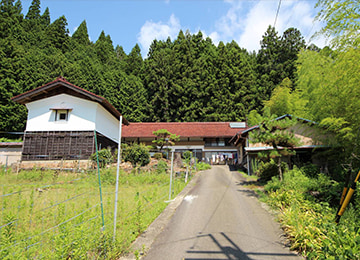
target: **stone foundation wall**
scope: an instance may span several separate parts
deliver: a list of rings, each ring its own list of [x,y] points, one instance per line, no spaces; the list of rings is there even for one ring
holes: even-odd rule
[[[88,160],[61,160],[63,161],[56,160],[58,161],[23,161],[14,167],[18,167],[20,169],[27,169],[27,170],[36,168],[38,169],[42,168],[44,169],[65,170],[82,170],[91,169],[95,167],[95,166],[92,161]]]

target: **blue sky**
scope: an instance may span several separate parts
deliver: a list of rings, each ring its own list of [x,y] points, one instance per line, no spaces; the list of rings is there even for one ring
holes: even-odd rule
[[[154,39],[163,40],[170,36],[172,40],[176,38],[181,28],[184,32],[188,30],[192,33],[197,33],[200,29],[204,35],[210,37],[216,45],[219,41],[228,42],[234,40],[241,46],[251,51],[259,49],[261,38],[269,24],[274,26],[279,0],[193,0],[54,0],[41,0],[41,13],[49,6],[51,22],[63,15],[67,18],[68,28],[71,35],[82,21],[86,19],[90,41],[96,42],[102,30],[107,34],[111,36],[114,46],[121,45],[128,54],[137,42],[142,50],[142,56],[146,57],[149,46]],[[320,28],[320,24],[313,21],[317,10],[313,9],[318,0],[282,0],[276,24],[276,28],[280,35],[289,27],[295,27],[299,29],[308,43],[312,35]],[[32,0],[22,0],[24,16],[27,12]],[[323,38],[310,41],[322,47],[326,44]]]

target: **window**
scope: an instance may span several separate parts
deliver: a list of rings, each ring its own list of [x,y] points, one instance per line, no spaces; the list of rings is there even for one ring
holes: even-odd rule
[[[67,104],[64,102],[63,102],[59,104],[61,105],[55,105],[49,109],[53,111],[54,111],[55,116],[54,119],[56,121],[68,121],[70,113],[73,109],[71,105]]]
[[[65,113],[60,113],[59,116],[59,120],[66,120],[67,118],[67,114]]]
[[[55,121],[67,121],[68,119],[69,114],[69,110],[55,110]]]

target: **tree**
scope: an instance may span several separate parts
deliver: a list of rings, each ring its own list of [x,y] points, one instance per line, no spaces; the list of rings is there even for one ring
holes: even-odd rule
[[[106,64],[112,61],[112,60],[115,56],[115,53],[112,41],[109,35],[106,36],[104,32],[105,31],[102,31],[98,39],[95,43],[94,47],[98,57],[103,64]]]
[[[294,133],[289,129],[296,124],[296,120],[286,117],[279,119],[275,118],[275,116],[270,114],[268,108],[264,113],[262,120],[259,124],[259,128],[254,130],[250,134],[250,141],[257,143],[262,143],[269,146],[273,147],[273,150],[265,151],[259,156],[276,160],[277,160],[277,163],[279,174],[280,181],[283,179],[282,166],[281,168],[282,157],[289,156],[294,154],[293,148],[299,144],[299,140],[294,135]]]
[[[132,164],[133,168],[136,168],[139,163],[141,167],[146,166],[150,161],[150,154],[148,148],[142,143],[140,144],[134,143],[132,144],[124,147],[123,156],[125,162],[129,162]]]
[[[168,130],[164,129],[160,129],[158,130],[153,132],[153,133],[156,137],[156,139],[152,141],[158,148],[159,146],[159,150],[162,151],[163,147],[166,146],[171,146],[175,145],[175,142],[180,140],[180,136],[175,134],[170,133]]]
[[[358,0],[318,0],[318,1],[315,7],[320,9],[316,17],[320,21],[324,22],[325,26],[318,32],[312,37],[316,37],[320,35],[323,35],[329,39],[331,39],[332,47],[341,49],[345,49],[349,47],[353,47],[358,48],[360,44],[360,5]]]
[[[40,19],[40,0],[33,0],[29,8],[29,10],[26,16],[25,15],[25,19],[32,20],[36,20]]]
[[[150,99],[148,108],[149,112],[149,121],[160,121],[164,122],[171,121],[172,112],[170,96],[172,95],[171,91],[172,89],[173,74],[172,65],[174,58],[171,48],[172,44],[169,38],[166,42],[156,41],[156,40],[151,44],[148,58],[144,62],[144,71],[147,73],[143,75],[144,86],[148,91],[148,95]]]
[[[90,43],[87,27],[85,19],[76,30],[72,36],[71,38],[77,42],[78,44],[89,45]]]
[[[67,51],[69,46],[69,41],[70,39],[68,33],[69,35],[69,31],[67,28],[68,23],[65,17],[66,16],[61,16],[48,26],[46,31],[47,37],[52,46],[62,51],[63,53]]]
[[[306,47],[304,38],[299,30],[295,28],[288,28],[283,34],[280,41],[281,49],[280,58],[280,62],[282,65],[283,73],[282,78],[288,78],[295,83],[296,75],[296,60],[297,62],[299,52]]]
[[[285,78],[273,91],[270,100],[264,102],[265,108],[270,108],[270,113],[279,116],[287,114],[293,114],[304,118],[308,118],[308,114],[306,106],[307,103],[305,99],[301,98],[301,93],[297,90],[292,90],[292,82],[289,78]]]
[[[50,13],[49,8],[46,8],[43,14],[42,16],[41,14],[40,21],[42,22],[40,22],[42,26],[46,27],[50,25]]]
[[[141,54],[141,50],[138,44],[136,44],[129,54],[125,59],[126,63],[125,72],[129,74],[138,75],[140,72],[142,68],[143,64],[143,60]]]

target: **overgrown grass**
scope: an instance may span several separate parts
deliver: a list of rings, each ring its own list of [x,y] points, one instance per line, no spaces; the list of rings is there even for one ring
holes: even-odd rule
[[[113,233],[116,169],[103,169],[101,173],[103,215],[101,209],[98,179],[96,172],[82,173],[64,173],[52,171],[23,171],[18,174],[0,172],[0,259],[69,259],[115,259],[128,250],[130,245],[163,210],[167,205],[164,201],[168,199],[169,185],[169,174],[163,174],[146,172],[135,175],[120,171],[116,230],[115,242],[113,242]],[[174,179],[174,195],[181,191],[185,185],[184,180]],[[104,227],[101,225],[104,217]]]
[[[313,177],[308,177],[300,169],[295,169],[285,173],[283,182],[281,182],[275,177],[264,187],[268,195],[262,197],[266,202],[279,212],[278,217],[281,224],[291,243],[291,249],[296,250],[300,252],[309,259],[360,259],[360,234],[359,211],[356,206],[356,202],[347,209],[338,226],[334,221],[337,206],[334,201],[340,202],[340,193],[342,188],[339,183],[333,181],[328,177],[322,174],[318,174]],[[356,192],[360,191],[358,188]]]

